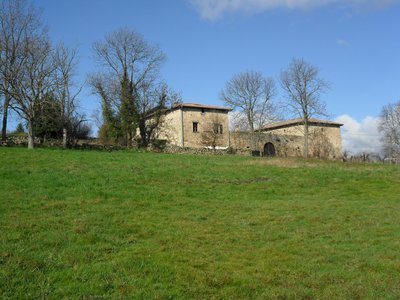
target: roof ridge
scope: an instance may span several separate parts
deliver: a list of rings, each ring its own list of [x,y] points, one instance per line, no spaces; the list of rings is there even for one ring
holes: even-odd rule
[[[293,118],[295,119],[290,119],[271,123],[262,125],[259,130],[270,129],[283,126],[295,125],[303,122],[304,118]],[[330,125],[343,126],[343,124],[336,122],[328,120],[323,120],[314,118],[310,118],[308,123],[314,123],[325,124]]]
[[[215,109],[222,110],[231,111],[232,109],[228,107],[212,105],[205,104],[201,104],[189,102],[186,102],[182,103],[178,103],[173,106],[172,109],[183,107],[201,108],[210,109]]]

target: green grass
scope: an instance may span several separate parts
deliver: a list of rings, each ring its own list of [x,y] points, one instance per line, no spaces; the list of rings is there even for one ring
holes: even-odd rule
[[[400,299],[400,169],[394,166],[277,159],[265,159],[233,156],[219,157],[141,153],[125,151],[110,153],[37,149],[32,151],[18,148],[0,148],[0,298],[96,299],[101,298],[176,299],[298,299],[303,298]]]

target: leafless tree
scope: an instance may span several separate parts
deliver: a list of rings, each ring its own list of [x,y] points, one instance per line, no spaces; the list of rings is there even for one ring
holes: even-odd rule
[[[238,110],[245,115],[245,117],[247,124],[249,130],[254,137],[255,130],[274,118],[274,111],[272,103],[272,99],[276,94],[276,90],[274,82],[272,78],[264,78],[260,72],[252,71],[246,71],[235,75],[227,82],[224,90],[220,94],[220,98],[229,106],[234,110]],[[256,141],[253,137],[253,147],[256,147]],[[243,123],[239,125],[243,128]]]
[[[6,139],[8,113],[11,102],[13,99],[11,91],[12,87],[11,82],[16,80],[16,76],[19,76],[25,59],[21,54],[25,52],[30,40],[34,40],[45,33],[46,29],[41,20],[40,14],[37,9],[28,4],[26,0],[2,0],[0,4],[0,93],[4,98],[2,109],[2,140]]]
[[[149,45],[140,34],[128,29],[119,29],[106,36],[105,40],[95,43],[93,48],[97,62],[102,69],[99,73],[91,77],[90,83],[94,89],[95,93],[99,95],[102,100],[103,106],[103,114],[106,105],[108,111],[105,120],[115,118],[120,118],[120,128],[128,146],[138,126],[141,131],[141,135],[145,135],[143,126],[139,126],[140,122],[144,121],[139,119],[144,116],[141,111],[153,109],[158,106],[158,102],[151,101],[160,98],[154,97],[150,97],[150,91],[154,89],[154,85],[159,77],[159,68],[165,57],[158,47]]]
[[[17,73],[13,74],[13,78],[10,82],[11,90],[11,95],[14,100],[10,106],[28,123],[28,148],[32,149],[34,146],[34,136],[35,138],[34,127],[36,113],[41,102],[45,100],[47,94],[52,92],[54,85],[53,71],[56,69],[52,55],[52,49],[49,41],[44,37],[36,37],[38,38],[28,40],[21,55],[21,65]]]
[[[82,119],[82,117],[77,114],[77,98],[82,89],[83,85],[78,87],[73,80],[76,70],[78,50],[75,48],[68,48],[63,43],[59,43],[55,50],[54,61],[56,68],[54,74],[54,93],[60,107],[60,122],[63,128],[63,146],[65,149],[68,145],[69,137],[69,132],[73,124],[72,120]]]
[[[285,104],[287,109],[290,113],[298,116],[304,120],[304,157],[307,159],[308,155],[309,121],[312,117],[326,114],[325,103],[321,98],[321,94],[325,92],[330,88],[326,81],[319,77],[319,72],[318,68],[306,62],[302,59],[298,59],[294,58],[286,70],[281,73],[280,81],[282,89],[283,89],[286,95],[286,100]]]
[[[394,104],[388,104],[382,108],[380,125],[380,129],[383,133],[383,143],[385,156],[391,158],[393,157],[397,159],[400,155],[400,101]]]
[[[246,115],[241,111],[231,111],[229,115],[229,129],[230,131],[239,132],[248,132],[250,131],[250,127],[249,127]]]

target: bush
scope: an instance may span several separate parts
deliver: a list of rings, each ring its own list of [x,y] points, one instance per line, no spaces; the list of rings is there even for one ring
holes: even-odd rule
[[[151,141],[151,146],[153,150],[158,151],[163,151],[165,149],[167,142],[167,140],[157,139],[155,139]]]

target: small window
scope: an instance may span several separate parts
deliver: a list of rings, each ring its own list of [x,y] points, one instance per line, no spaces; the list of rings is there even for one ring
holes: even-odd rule
[[[214,126],[214,133],[218,134],[222,134],[223,132],[223,128],[222,124],[219,124],[215,123]]]
[[[214,133],[217,133],[222,134],[222,129],[223,131],[222,124],[214,123]]]
[[[198,122],[193,122],[193,132],[196,133],[198,132]]]

